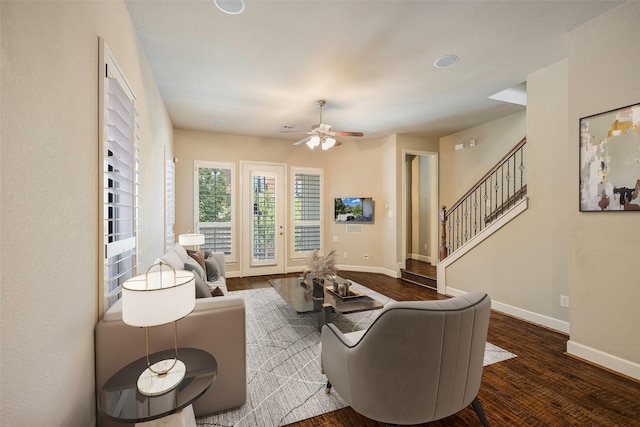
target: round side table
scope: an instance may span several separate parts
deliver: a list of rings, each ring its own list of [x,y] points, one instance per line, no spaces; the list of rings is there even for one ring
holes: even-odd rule
[[[166,393],[156,396],[147,396],[138,392],[136,383],[139,375],[146,369],[147,365],[146,357],[142,357],[126,366],[114,374],[103,386],[98,399],[98,407],[100,411],[113,420],[123,423],[142,423],[147,427],[147,422],[159,419],[177,413],[185,409],[186,416],[193,417],[193,411],[190,405],[207,391],[215,379],[217,372],[217,363],[215,358],[206,351],[192,348],[178,348],[178,357],[186,366],[186,375],[179,385]],[[167,350],[150,355],[150,363],[169,358],[173,358],[175,350]]]

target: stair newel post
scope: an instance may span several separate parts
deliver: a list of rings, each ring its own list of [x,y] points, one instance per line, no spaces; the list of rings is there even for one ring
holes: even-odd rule
[[[448,252],[446,244],[446,220],[447,222],[446,213],[446,206],[443,205],[439,213],[440,220],[441,226],[441,235],[439,251],[439,260],[441,261],[448,256]]]

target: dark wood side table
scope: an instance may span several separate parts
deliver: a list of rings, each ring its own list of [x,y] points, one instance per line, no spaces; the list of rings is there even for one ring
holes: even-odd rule
[[[146,357],[142,357],[126,366],[114,374],[103,386],[98,399],[98,407],[100,411],[113,420],[123,423],[144,423],[166,417],[178,413],[186,408],[185,412],[192,415],[193,411],[190,405],[207,391],[213,382],[217,374],[217,361],[212,355],[205,351],[192,348],[178,348],[178,357],[186,366],[186,374],[183,380],[176,388],[158,396],[147,396],[138,392],[136,383],[139,376],[147,366]],[[168,358],[174,358],[174,349],[151,354],[150,359],[151,363]]]

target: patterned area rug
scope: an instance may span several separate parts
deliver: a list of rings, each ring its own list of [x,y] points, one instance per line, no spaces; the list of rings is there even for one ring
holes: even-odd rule
[[[298,314],[270,287],[229,293],[235,296],[242,296],[246,301],[248,390],[247,403],[240,408],[198,418],[197,425],[226,427],[281,426],[336,410],[347,406],[336,392],[325,394],[326,377],[320,372],[318,349],[320,334],[317,330],[316,313]],[[333,317],[333,323],[344,332],[366,329],[379,314],[381,309],[365,312]],[[485,352],[485,365],[516,357],[513,354],[488,343]],[[386,304],[393,300],[354,282],[353,288]]]

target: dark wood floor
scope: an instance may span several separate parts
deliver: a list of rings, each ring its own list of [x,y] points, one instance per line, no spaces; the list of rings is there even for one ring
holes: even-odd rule
[[[491,426],[640,426],[640,383],[620,376],[571,357],[565,354],[568,336],[492,311],[488,335],[488,341],[516,354],[516,358],[485,367],[479,397]],[[440,299],[447,298],[429,289],[379,274],[340,271],[340,276],[357,282],[399,301]],[[363,417],[349,407],[289,425],[300,427],[355,427],[382,426],[383,424]],[[428,426],[480,426],[473,409],[467,408],[462,411],[445,419],[428,424]],[[263,282],[269,278],[283,276],[264,276],[259,278],[230,278],[227,283],[230,290],[251,288],[251,283]]]
[[[436,267],[429,263],[410,259],[406,259],[406,270],[418,274],[423,275],[423,276],[436,279],[437,275]]]

